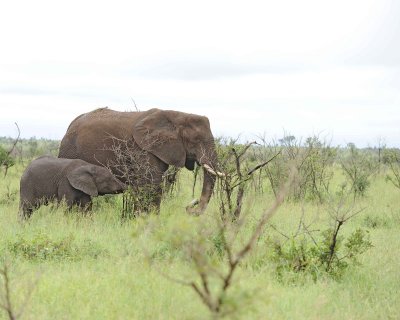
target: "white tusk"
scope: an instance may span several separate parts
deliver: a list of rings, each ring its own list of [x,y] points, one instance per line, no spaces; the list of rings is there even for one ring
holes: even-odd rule
[[[221,172],[218,171],[216,172],[218,176],[222,178],[223,177],[225,177],[225,174]]]
[[[197,199],[193,199],[189,204],[187,207],[193,208],[195,206],[199,203],[199,200]]]
[[[205,164],[203,165],[206,170],[213,175],[220,177],[225,177],[225,174],[217,171],[214,171],[209,165]]]

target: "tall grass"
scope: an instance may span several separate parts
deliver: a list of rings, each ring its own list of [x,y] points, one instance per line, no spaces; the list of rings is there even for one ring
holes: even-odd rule
[[[171,241],[171,234],[178,232],[189,234],[197,232],[199,224],[212,230],[215,226],[214,213],[218,212],[218,203],[214,196],[206,215],[198,217],[186,215],[185,206],[191,199],[191,174],[183,170],[178,187],[174,194],[163,201],[160,214],[135,219],[121,223],[120,215],[122,203],[121,196],[94,199],[93,214],[84,217],[78,212],[66,212],[64,207],[45,206],[36,211],[29,222],[21,224],[17,220],[19,179],[24,166],[18,164],[9,169],[8,175],[0,184],[0,257],[7,259],[11,267],[12,299],[16,305],[22,303],[25,289],[32,285],[33,279],[39,278],[23,316],[28,319],[208,319],[210,315],[193,291],[167,278],[191,279],[193,271],[181,248],[175,247]],[[238,311],[229,316],[246,319],[399,319],[400,284],[398,280],[400,260],[400,195],[398,189],[385,181],[385,175],[375,175],[365,197],[358,200],[364,211],[349,222],[344,232],[348,235],[358,227],[368,230],[373,247],[360,257],[361,265],[349,268],[340,280],[322,277],[316,282],[307,277],[297,282],[280,282],[274,271],[274,264],[269,258],[272,243],[280,236],[274,229],[268,226],[251,255],[240,265],[230,292],[233,302],[242,302]],[[315,220],[315,228],[322,228],[328,219],[326,210],[315,202],[304,203],[287,201],[280,209],[271,222],[276,229],[289,233],[296,227],[303,211],[308,220]],[[269,191],[262,194],[249,194],[244,203],[242,215],[247,217],[239,242],[246,240],[262,211],[272,203],[274,195]],[[6,319],[6,314],[0,310],[0,319]]]

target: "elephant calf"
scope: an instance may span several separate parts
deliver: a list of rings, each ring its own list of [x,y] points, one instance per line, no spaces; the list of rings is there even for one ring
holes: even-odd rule
[[[68,159],[56,158],[48,156],[42,156],[32,161],[23,173],[20,183],[20,203],[19,214],[22,219],[30,218],[33,210],[38,208],[40,205],[45,204],[52,200],[60,201],[65,199],[69,209],[75,204],[82,208],[87,209],[91,207],[91,197],[101,195],[108,194],[121,193],[126,189],[126,185],[115,178],[109,170],[103,167],[95,165],[79,159]]]

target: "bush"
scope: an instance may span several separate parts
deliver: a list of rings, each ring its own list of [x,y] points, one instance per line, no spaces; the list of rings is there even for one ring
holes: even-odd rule
[[[353,191],[354,197],[361,196],[365,196],[367,189],[371,186],[370,177],[377,171],[378,167],[374,162],[372,158],[367,154],[356,148],[354,144],[348,143],[346,155],[342,157],[341,162],[341,166],[346,178],[350,181],[351,185],[351,190]]]
[[[392,149],[388,150],[385,150],[383,157],[384,163],[388,165],[389,170],[389,174],[386,175],[386,181],[390,181],[396,188],[400,189],[400,151],[396,149]]]
[[[337,279],[341,277],[349,266],[359,264],[357,257],[373,246],[370,241],[368,232],[361,229],[356,229],[351,235],[346,238],[340,236],[335,238],[335,243],[333,242],[335,229],[327,229],[319,234],[319,239],[312,238],[308,235],[303,235],[300,240],[294,237],[283,243],[278,242],[274,244],[272,259],[275,264],[275,270],[279,280],[282,282],[287,274],[295,274],[310,275],[313,280],[317,281],[320,275],[327,275]],[[295,276],[292,281],[299,280]]]
[[[280,150],[280,155],[273,160],[264,170],[274,193],[281,187],[288,177],[289,168],[294,165],[296,167],[298,174],[296,181],[289,193],[288,197],[297,201],[306,199],[311,200],[317,200],[322,203],[329,191],[330,183],[333,177],[333,166],[337,153],[337,148],[332,147],[326,142],[322,140],[317,136],[312,136],[307,138],[304,143],[293,136],[287,136],[279,140],[280,145],[267,146],[266,142],[263,140],[264,152],[259,152],[263,158],[273,150]]]
[[[7,247],[8,251],[14,255],[20,257],[33,261],[56,260],[67,260],[76,261],[87,257],[92,258],[96,258],[100,255],[105,253],[105,250],[101,249],[99,246],[88,239],[85,239],[83,243],[79,245],[75,243],[74,238],[72,234],[64,238],[57,240],[52,240],[49,236],[42,232],[40,232],[31,237],[25,237],[21,235],[17,235],[17,240],[12,242],[8,242]]]
[[[3,167],[5,171],[4,176],[6,176],[9,168],[15,165],[15,161],[13,157],[10,154],[10,152],[7,152],[0,144],[0,167]]]

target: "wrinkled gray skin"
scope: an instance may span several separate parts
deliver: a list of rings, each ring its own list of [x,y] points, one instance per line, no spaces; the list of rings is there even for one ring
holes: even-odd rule
[[[135,181],[139,186],[151,186],[156,195],[152,201],[150,209],[154,208],[158,211],[160,205],[162,190],[161,185],[163,174],[171,164],[179,168],[185,167],[189,170],[193,170],[196,163],[202,166],[206,164],[212,168],[216,168],[217,160],[214,140],[207,117],[169,110],[152,109],[141,112],[118,112],[104,107],[79,116],[73,120],[61,142],[59,154],[59,158],[78,158],[94,164],[109,164],[116,161],[115,152],[110,150],[117,139],[128,140],[131,150],[141,150],[141,158],[138,162],[148,164],[151,170],[138,170],[134,164],[131,170],[136,171],[134,175],[138,177]],[[216,178],[204,169],[204,178],[201,196],[197,208],[187,207],[187,211],[193,214],[200,214],[204,212],[212,194]],[[118,169],[111,166],[113,173],[120,178]],[[130,182],[120,177],[126,184]]]
[[[41,204],[47,204],[49,201],[56,200],[60,202],[64,197],[69,208],[76,205],[86,210],[91,208],[91,197],[107,194],[113,194],[123,192],[127,186],[119,181],[109,170],[103,167],[91,164],[85,161],[78,159],[61,159],[48,156],[43,156],[32,161],[25,170],[20,181],[20,205],[19,214],[21,219],[25,219],[30,217],[33,210],[38,208]]]

